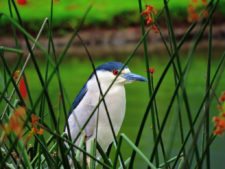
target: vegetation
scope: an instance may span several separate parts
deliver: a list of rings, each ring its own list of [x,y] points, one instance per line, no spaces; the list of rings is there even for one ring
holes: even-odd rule
[[[53,8],[54,12],[53,17],[54,18],[53,23],[54,26],[67,27],[72,27],[79,23],[80,20],[83,16],[88,7],[88,6],[92,5],[92,9],[90,10],[89,14],[86,19],[84,25],[91,25],[96,26],[98,25],[102,27],[109,26],[113,27],[117,26],[118,18],[121,25],[137,24],[140,16],[137,10],[138,1],[134,1],[124,0],[123,1],[117,0],[111,1],[97,0],[93,1],[85,0],[72,1],[54,0],[53,3]],[[34,23],[39,23],[43,22],[44,18],[49,17],[49,12],[51,8],[51,1],[41,0],[35,1],[27,0],[27,4],[23,5],[17,5],[18,9],[20,10],[20,14],[23,19],[29,26],[33,28],[37,28]],[[171,10],[171,15],[177,20],[186,20],[187,16],[187,10],[190,0],[183,0],[178,3],[177,4],[177,0],[170,0],[169,6]],[[152,4],[158,11],[162,10],[163,6],[163,1],[153,0],[147,0],[143,2],[146,4]],[[0,11],[8,15],[10,15],[8,8],[8,1],[0,1]],[[225,4],[225,2],[221,1],[216,12],[221,13],[225,13],[225,9],[223,7]],[[8,21],[6,18],[4,21]]]
[[[49,7],[48,11],[49,19],[45,19],[37,37],[33,37],[25,28],[23,24],[23,17],[20,13],[23,9],[18,9],[14,0],[8,0],[8,8],[11,9],[11,13],[0,12],[0,19],[4,18],[13,29],[11,35],[15,40],[16,48],[9,48],[5,46],[0,47],[1,70],[0,75],[1,82],[0,95],[0,160],[0,168],[70,168],[70,161],[77,168],[87,168],[86,160],[78,161],[77,154],[79,149],[83,155],[91,157],[91,168],[114,168],[182,168],[219,168],[215,158],[217,151],[216,146],[221,145],[216,143],[217,136],[223,134],[225,128],[223,113],[219,115],[225,106],[225,96],[220,94],[224,87],[225,82],[223,78],[225,65],[225,53],[220,53],[216,60],[213,56],[213,41],[212,34],[214,14],[218,8],[219,0],[212,0],[203,6],[204,9],[198,13],[193,9],[189,10],[190,26],[186,28],[186,32],[178,42],[175,38],[171,15],[173,1],[162,1],[163,8],[155,12],[153,5],[147,7],[139,0],[135,10],[141,17],[140,25],[142,32],[140,40],[129,56],[123,61],[125,65],[129,65],[130,69],[149,78],[147,84],[127,85],[127,96],[128,100],[125,124],[121,132],[115,140],[112,149],[107,153],[101,151],[101,146],[96,146],[94,142],[92,154],[86,152],[84,142],[81,142],[82,148],[76,147],[71,139],[63,134],[63,127],[67,122],[67,116],[73,99],[89,75],[101,61],[94,60],[88,51],[87,47],[78,33],[86,19],[91,15],[90,7],[86,4],[82,16],[77,22],[77,27],[73,29],[73,33],[70,39],[65,45],[64,51],[59,54],[55,52],[52,23],[55,12]],[[163,59],[157,57],[149,57],[148,44],[146,37],[149,31],[155,31],[160,34],[167,51],[167,57]],[[87,61],[69,60],[67,53],[75,37],[80,39],[87,54]],[[207,51],[202,58],[197,50],[202,36],[204,32],[208,33],[208,42]],[[193,42],[187,54],[181,54],[180,50],[195,27],[197,31],[192,38]],[[158,22],[163,18],[169,30],[169,38],[165,40]],[[48,47],[44,46],[37,41],[45,28],[48,33]],[[20,48],[20,36],[25,39],[26,45],[29,53],[26,57],[24,50]],[[145,57],[137,59],[136,50],[143,45]],[[9,63],[7,59],[8,52],[16,53],[17,57],[13,63]],[[35,47],[40,49],[44,58],[41,62],[36,55]],[[101,160],[95,157],[95,148],[101,153]],[[68,152],[72,153],[72,159],[68,159]],[[212,116],[217,116],[217,120],[213,123]],[[207,11],[207,15],[202,15],[203,10]],[[104,94],[99,103],[104,99]],[[221,131],[216,132],[215,128]],[[222,123],[217,124],[218,120]],[[216,109],[219,104],[219,110]]]

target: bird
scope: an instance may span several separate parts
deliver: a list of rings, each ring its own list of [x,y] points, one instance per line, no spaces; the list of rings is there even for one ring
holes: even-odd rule
[[[74,144],[79,147],[81,139],[80,131],[84,126],[83,134],[84,132],[85,138],[86,148],[87,152],[90,152],[91,144],[91,140],[95,139],[101,147],[104,152],[106,152],[109,146],[114,140],[114,138],[108,117],[106,111],[108,111],[112,124],[115,135],[117,135],[122,125],[125,116],[126,106],[126,96],[125,89],[124,85],[135,81],[139,81],[144,82],[148,80],[146,78],[137,74],[131,73],[130,69],[121,62],[111,61],[112,62],[107,62],[97,67],[93,73],[90,76],[78,94],[73,103],[71,109],[69,116],[68,114],[67,126],[65,126],[65,133],[71,136],[72,141],[77,138]],[[100,90],[101,89],[103,95],[108,91],[106,95],[105,95],[104,99],[107,109],[105,108],[103,100],[99,105],[98,104],[102,97]],[[114,81],[114,82],[109,91],[108,89],[111,84]],[[84,128],[85,122],[87,125]],[[97,110],[96,108],[97,104],[98,105]],[[87,122],[90,117],[90,120]],[[113,80],[117,77],[117,79]]]

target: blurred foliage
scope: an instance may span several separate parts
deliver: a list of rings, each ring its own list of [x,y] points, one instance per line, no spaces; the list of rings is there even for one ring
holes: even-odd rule
[[[54,26],[58,26],[66,28],[70,28],[74,26],[78,23],[88,7],[93,6],[85,22],[85,26],[101,26],[105,27],[110,26],[125,26],[139,23],[139,13],[137,9],[138,5],[138,1],[122,0],[124,1],[116,0],[113,1],[109,0],[96,0],[92,1],[86,0],[79,0],[75,1],[65,0],[53,0],[53,9],[54,13],[53,18],[53,22]],[[35,24],[43,21],[45,17],[49,17],[50,15],[51,1],[41,0],[36,1],[32,0],[27,0],[27,5],[18,5],[18,8],[21,14],[21,16],[26,23],[30,22],[29,26],[35,29]],[[187,12],[187,8],[191,1],[189,0],[184,0],[180,1],[174,0],[170,0],[170,8],[173,13],[171,13],[176,19],[181,20],[186,20]],[[153,0],[146,0],[144,4],[149,4],[153,5],[156,9],[160,10],[163,6],[163,1]],[[9,15],[9,12],[7,0],[3,0],[5,1],[0,1],[0,11]],[[222,1],[218,10],[220,12],[225,13],[225,8],[223,8],[225,1]],[[3,17],[3,22],[6,23],[7,22]]]

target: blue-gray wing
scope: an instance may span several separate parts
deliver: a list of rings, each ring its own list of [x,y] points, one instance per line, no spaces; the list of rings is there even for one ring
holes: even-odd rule
[[[71,108],[70,113],[71,115],[71,113],[77,106],[83,98],[85,95],[87,91],[87,87],[86,84],[85,84],[82,89],[81,89],[79,93],[75,99],[73,103]]]
[[[91,115],[98,102],[98,98],[97,100],[91,93],[88,93],[87,83],[86,83],[80,91],[76,98],[75,99],[71,107],[68,117],[68,122],[72,138],[75,138],[76,136],[80,131],[80,130],[84,125],[87,121]],[[96,118],[94,114],[89,121],[85,128],[85,133],[87,137],[90,137],[93,133],[96,126]],[[88,81],[87,82],[93,77],[93,72],[88,79]],[[65,132],[68,133],[68,130],[65,125]]]
[[[93,103],[93,100],[96,102],[99,100],[95,98],[91,95],[87,93],[88,91],[87,87],[85,84],[77,96],[72,105],[69,116],[68,117],[68,123],[70,130],[70,132],[72,139],[76,138],[77,134],[81,131],[80,130],[85,124],[91,115],[95,107],[95,103]],[[96,128],[95,116],[92,116],[92,117],[88,123],[85,127],[85,132],[87,137],[90,137],[93,133],[95,126]],[[65,127],[65,132],[68,133],[68,130],[66,126]]]
[[[73,103],[71,107],[67,118],[69,119],[69,117],[73,111],[78,105],[85,95],[87,91],[87,87],[86,84],[85,84],[78,94]],[[64,130],[66,129],[66,125],[65,123]]]

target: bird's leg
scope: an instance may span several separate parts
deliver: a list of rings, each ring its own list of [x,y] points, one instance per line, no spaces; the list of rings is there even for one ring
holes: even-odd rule
[[[96,141],[94,137],[90,137],[92,138],[88,138],[86,144],[87,152],[94,157],[97,158],[96,153]],[[96,165],[95,162],[95,160],[90,158],[89,156],[86,157],[87,165],[89,168],[94,165]]]

